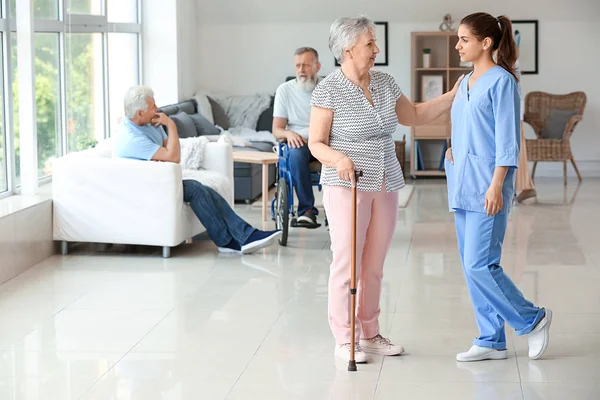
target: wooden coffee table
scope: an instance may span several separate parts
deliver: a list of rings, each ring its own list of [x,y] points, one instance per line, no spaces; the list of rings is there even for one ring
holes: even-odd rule
[[[268,164],[276,164],[278,161],[278,155],[273,152],[240,151],[233,151],[232,153],[234,162],[244,162],[254,164],[262,164],[262,220],[267,222],[267,209],[268,187]]]

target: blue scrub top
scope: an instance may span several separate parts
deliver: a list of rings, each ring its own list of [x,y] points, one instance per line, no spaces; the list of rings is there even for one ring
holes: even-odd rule
[[[500,213],[508,213],[514,196],[515,174],[518,165],[520,146],[520,99],[517,82],[511,74],[499,66],[495,66],[484,73],[468,91],[468,82],[472,72],[464,78],[455,97],[451,112],[452,126],[451,143],[454,165],[447,160],[445,165],[447,178],[449,207],[451,211],[458,209],[484,213],[485,195],[491,183],[495,168],[500,165],[509,167],[502,189],[503,205]]]

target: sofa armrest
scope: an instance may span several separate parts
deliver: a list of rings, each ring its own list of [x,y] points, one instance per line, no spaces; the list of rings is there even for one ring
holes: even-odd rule
[[[78,152],[55,160],[53,166],[54,238],[57,240],[99,242],[107,242],[107,236],[112,243],[129,243],[142,232],[160,232],[157,236],[157,244],[164,245],[164,238],[177,237],[183,202],[183,190],[180,164],[88,156]],[[154,238],[148,242],[141,241],[133,242],[152,244]]]
[[[203,168],[209,170],[218,172],[228,178],[231,188],[231,198],[226,200],[232,205],[234,200],[234,172],[232,152],[232,144],[226,137],[222,137],[216,142],[210,142],[205,145],[203,161]]]

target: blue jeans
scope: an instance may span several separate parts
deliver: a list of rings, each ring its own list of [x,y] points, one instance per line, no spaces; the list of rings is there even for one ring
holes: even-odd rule
[[[223,197],[211,188],[203,185],[199,182],[194,180],[183,180],[183,189],[184,201],[189,203],[195,214],[207,230],[208,235],[215,244],[220,247],[228,245],[234,239],[240,246],[246,243],[251,234],[256,230],[250,225],[236,214]]]
[[[298,199],[298,215],[301,215],[308,211],[312,210],[318,215],[318,211],[314,206],[315,200],[312,185],[311,172],[309,168],[309,163],[314,159],[309,150],[308,145],[304,144],[301,148],[294,148],[288,147],[289,155],[289,165],[294,185]]]
[[[544,311],[527,300],[511,280],[504,272],[500,264],[502,246],[508,222],[508,214],[497,214],[490,218],[484,213],[455,210],[455,222],[459,251],[469,292],[473,304],[480,335],[474,342],[476,346],[498,349],[506,349],[505,322],[515,330],[518,336],[528,334],[544,316]]]

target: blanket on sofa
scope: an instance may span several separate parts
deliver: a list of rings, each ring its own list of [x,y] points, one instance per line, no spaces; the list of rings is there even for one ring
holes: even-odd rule
[[[269,108],[271,101],[271,96],[268,94],[253,94],[255,95],[233,96],[215,96],[211,98],[222,107],[229,120],[230,127],[236,127],[255,128],[258,122],[259,117],[265,110]]]
[[[231,127],[228,131],[224,131],[233,137],[235,143],[235,137],[245,141],[250,142],[267,142],[276,145],[277,141],[275,137],[271,132],[267,131],[257,131],[253,129],[244,127]]]
[[[230,181],[226,176],[218,172],[209,170],[184,170],[182,172],[182,180],[195,180],[213,189],[225,199],[229,199],[232,197]]]
[[[181,157],[180,164],[182,168],[182,180],[186,179],[195,180],[213,189],[226,199],[231,198],[231,190],[228,177],[225,176],[218,172],[209,170],[203,169],[203,157],[206,145],[210,140],[205,137],[202,136],[180,139],[181,153]]]

